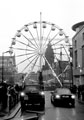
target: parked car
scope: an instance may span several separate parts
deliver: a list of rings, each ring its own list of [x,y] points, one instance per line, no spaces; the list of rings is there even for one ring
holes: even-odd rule
[[[51,92],[51,103],[56,106],[60,106],[61,105],[65,106],[69,105],[70,106],[75,107],[75,95],[71,93],[70,89],[66,88],[57,88],[55,91]]]
[[[20,96],[21,110],[22,112],[29,111],[40,111],[38,110],[43,111],[45,110],[45,96],[44,91],[40,91],[39,89],[39,85],[25,85],[25,87],[23,91],[21,92]]]

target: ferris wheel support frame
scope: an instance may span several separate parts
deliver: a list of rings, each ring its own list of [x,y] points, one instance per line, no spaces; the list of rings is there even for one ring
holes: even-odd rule
[[[48,65],[52,72],[52,73],[59,83],[60,83],[60,84],[62,88],[62,84],[57,75],[52,68],[45,56],[43,56]]]

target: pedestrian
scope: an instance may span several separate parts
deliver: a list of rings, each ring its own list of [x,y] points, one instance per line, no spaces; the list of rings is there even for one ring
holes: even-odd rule
[[[80,86],[78,86],[78,99],[80,99]]]
[[[2,94],[1,92],[2,96],[2,103],[3,109],[2,109],[4,112],[7,107],[7,84],[6,83],[2,83]]]

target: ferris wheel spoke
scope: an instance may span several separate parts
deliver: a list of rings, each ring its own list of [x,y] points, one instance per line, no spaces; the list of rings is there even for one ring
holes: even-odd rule
[[[65,47],[58,47],[56,48],[53,49],[56,50],[58,49],[58,50],[63,48]]]
[[[55,39],[55,38],[59,33],[60,32],[56,33],[54,37],[50,39],[49,43],[50,42],[53,42],[51,41]]]
[[[37,54],[37,57],[32,67],[32,71],[34,68],[34,67],[36,64],[38,60],[39,56]]]
[[[31,43],[31,40],[21,33],[23,36],[23,37],[27,39],[29,43],[30,42],[34,47],[35,48],[31,47],[34,49],[38,48],[35,44],[34,45],[32,41]]]
[[[32,33],[29,29],[28,27],[29,32],[32,37],[34,41],[37,46],[37,49],[39,47]]]
[[[51,28],[48,34],[44,44],[43,45],[45,49],[46,47],[46,43],[51,32]]]
[[[31,61],[35,55],[35,57],[39,54],[35,53],[32,55],[33,54],[30,55],[29,53],[29,56],[27,55],[28,60]]]
[[[36,58],[38,58],[38,55],[34,57],[29,63],[29,64],[27,64],[25,68],[24,68],[22,72],[28,68],[30,66],[28,65],[32,65],[31,64]]]
[[[68,56],[67,55],[67,54],[62,53],[62,55]],[[54,53],[55,55],[57,55],[55,54],[60,55],[60,53]]]
[[[66,49],[65,48],[63,44],[62,45],[65,51],[67,56],[68,56],[69,62],[70,60],[70,58],[68,54]]]
[[[35,48],[31,46],[28,44],[28,47],[33,49],[34,50],[38,50],[38,48]]]
[[[36,54],[34,53],[27,53],[23,54],[20,54],[15,57],[19,57],[27,55]]]
[[[52,44],[52,46],[56,45],[62,41],[66,39],[64,37],[63,39],[59,39],[59,41],[57,41],[57,42]],[[55,40],[56,40],[56,39],[55,38]],[[58,40],[58,39],[57,38],[57,40]]]
[[[14,50],[18,50],[27,51],[31,51],[35,52],[35,50],[28,49],[16,48],[13,47]]]
[[[25,43],[20,41],[16,39],[17,42],[26,46],[28,45],[26,44]]]
[[[38,53],[34,51],[30,53],[26,53],[26,55],[30,55],[34,54],[37,55]]]
[[[39,36],[37,28],[36,27],[37,39],[39,42]]]
[[[25,54],[21,54],[19,55],[15,56],[18,57],[19,57],[27,55]]]
[[[62,76],[63,73],[66,72],[67,68],[68,70],[69,65],[69,63],[62,72],[62,73],[59,74],[58,77]]]
[[[44,27],[42,30],[42,39],[44,35]]]
[[[17,66],[21,64],[27,60],[30,59],[36,55],[38,54],[35,54],[23,60],[16,65]]]
[[[56,57],[57,62],[59,62],[59,60],[55,54],[55,59]]]

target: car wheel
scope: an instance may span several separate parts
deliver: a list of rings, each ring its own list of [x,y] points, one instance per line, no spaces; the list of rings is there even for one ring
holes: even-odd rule
[[[40,110],[44,111],[45,109],[45,103],[40,103]]]
[[[41,108],[42,111],[46,110],[45,109],[45,105],[42,105]]]
[[[69,103],[69,106],[73,108],[75,107],[75,103],[71,102],[73,103]]]
[[[72,107],[75,108],[75,104],[72,104]]]

